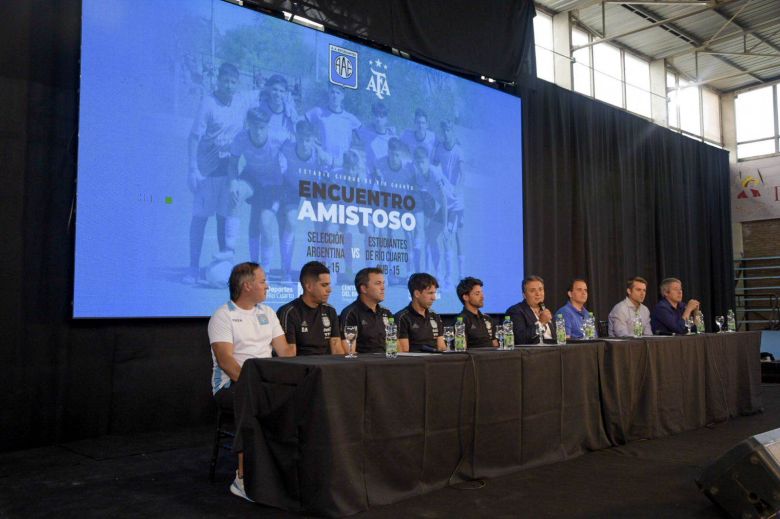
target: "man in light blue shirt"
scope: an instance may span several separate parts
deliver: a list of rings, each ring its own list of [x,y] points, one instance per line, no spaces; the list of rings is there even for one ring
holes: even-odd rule
[[[569,302],[555,312],[555,315],[561,314],[564,318],[567,338],[578,339],[584,338],[583,328],[584,320],[591,314],[584,306],[587,301],[588,295],[588,289],[586,281],[582,279],[574,279],[568,292]]]
[[[643,277],[635,277],[628,280],[626,289],[627,297],[613,307],[608,317],[610,337],[627,337],[634,336],[634,323],[637,316],[641,319],[643,327],[642,335],[652,335],[650,320],[650,312],[648,308],[642,304],[646,296],[647,282]]]

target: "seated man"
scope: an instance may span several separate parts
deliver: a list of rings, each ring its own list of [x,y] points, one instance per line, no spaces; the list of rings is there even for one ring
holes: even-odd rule
[[[215,311],[209,321],[208,332],[213,361],[212,390],[217,403],[221,408],[233,409],[234,384],[239,378],[243,364],[247,359],[272,357],[272,349],[280,356],[295,356],[295,347],[288,345],[276,315],[270,307],[261,303],[266,299],[268,288],[265,271],[257,264],[248,262],[236,265],[232,270],[229,280],[230,300]],[[243,453],[239,453],[237,474],[230,488],[231,493],[250,501],[244,490],[243,479]]]
[[[335,309],[327,303],[330,294],[332,290],[329,269],[323,264],[314,260],[304,265],[301,270],[299,279],[304,293],[296,299],[280,307],[277,313],[282,327],[285,333],[288,344],[295,346],[297,355],[343,354],[338,317]]]
[[[682,301],[683,297],[683,293],[681,281],[675,278],[665,278],[660,285],[660,290],[662,298],[656,305],[651,314],[651,326],[654,334],[661,335],[684,334],[687,332],[684,321],[690,317],[692,313],[699,309],[700,303],[694,299],[689,300],[687,304]]]
[[[483,314],[480,310],[484,305],[484,294],[482,281],[473,277],[466,277],[460,281],[456,288],[457,296],[464,303],[463,311],[456,317],[463,317],[466,333],[466,343],[469,348],[498,347],[498,342],[495,335],[496,326],[493,320],[489,315]]]
[[[439,315],[429,309],[436,300],[436,290],[439,286],[437,281],[432,275],[425,273],[416,273],[411,275],[408,281],[408,287],[412,300],[410,304],[395,315],[395,320],[398,327],[398,338],[399,352],[429,352],[444,351],[445,345],[443,334],[443,322]]]
[[[588,298],[588,289],[586,281],[582,279],[576,279],[572,281],[570,288],[567,293],[569,300],[565,305],[557,310],[555,315],[562,314],[565,324],[567,338],[578,339],[584,339],[583,327],[585,319],[591,314],[584,306]]]
[[[355,286],[359,295],[355,301],[343,309],[340,320],[342,344],[346,352],[347,345],[344,336],[344,326],[357,326],[356,352],[361,353],[385,353],[385,326],[393,315],[390,311],[378,304],[384,300],[384,272],[378,268],[367,267],[359,271],[355,277]]]
[[[555,335],[554,325],[551,312],[544,305],[544,280],[538,276],[532,275],[523,280],[522,288],[525,299],[519,303],[509,307],[505,313],[510,316],[513,326],[515,345],[539,343],[539,338],[537,323],[544,328],[543,339],[552,342]]]
[[[643,324],[643,335],[652,335],[650,320],[650,311],[643,303],[646,296],[647,281],[643,278],[639,277],[635,277],[627,281],[627,297],[622,301],[616,304],[611,311],[608,317],[610,337],[629,337],[634,335],[634,321],[638,316]]]

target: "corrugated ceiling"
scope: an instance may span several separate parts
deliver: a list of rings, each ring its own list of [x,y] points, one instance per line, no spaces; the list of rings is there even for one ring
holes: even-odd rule
[[[685,77],[722,92],[737,90],[780,79],[780,0],[727,0],[682,4],[669,0],[646,0],[635,3],[600,3],[593,0],[539,0],[537,5],[552,13],[569,12],[573,22],[584,27],[598,37],[602,37],[649,59],[663,59]]]

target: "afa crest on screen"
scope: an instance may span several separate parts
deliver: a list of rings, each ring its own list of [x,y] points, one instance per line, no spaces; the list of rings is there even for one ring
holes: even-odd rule
[[[381,100],[386,96],[390,96],[390,90],[387,78],[387,65],[378,59],[369,62],[372,75],[367,86],[366,90],[373,91],[377,97]]]

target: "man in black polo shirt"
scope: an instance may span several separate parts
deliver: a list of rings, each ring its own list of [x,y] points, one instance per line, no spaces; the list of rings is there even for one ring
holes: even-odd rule
[[[496,326],[493,320],[489,315],[483,314],[480,310],[484,305],[483,281],[472,277],[466,277],[460,281],[456,288],[457,295],[464,305],[463,311],[457,316],[463,318],[466,331],[466,341],[468,348],[493,347],[498,347],[498,343],[495,337]]]
[[[400,351],[428,352],[443,351],[445,347],[443,335],[443,322],[439,315],[429,309],[436,299],[436,291],[439,285],[435,277],[426,273],[416,273],[411,275],[408,281],[408,287],[412,300],[410,304],[396,314],[395,319],[398,326],[398,342]]]
[[[355,277],[355,286],[359,295],[357,300],[343,309],[340,320],[342,344],[346,352],[346,343],[344,339],[344,327],[353,325],[358,327],[356,352],[361,353],[385,353],[385,326],[392,315],[390,311],[378,304],[384,300],[384,275],[382,269],[368,267],[359,271]]]
[[[330,294],[332,290],[329,269],[323,264],[314,260],[304,265],[301,270],[299,279],[304,293],[298,298],[280,307],[277,313],[282,327],[285,333],[288,344],[294,344],[299,355],[343,354],[338,316],[335,309],[327,303]]]

